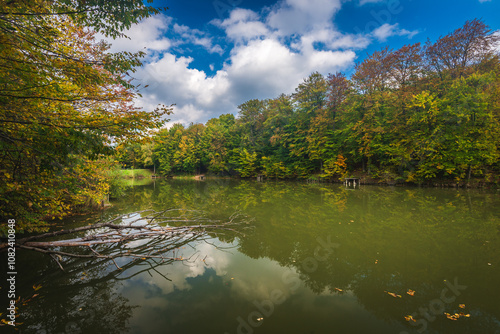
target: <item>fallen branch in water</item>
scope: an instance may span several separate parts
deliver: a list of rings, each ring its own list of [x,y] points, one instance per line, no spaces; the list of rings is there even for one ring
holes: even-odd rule
[[[128,258],[134,260],[145,260],[152,259],[160,263],[190,260],[175,254],[175,250],[194,241],[201,241],[212,237],[208,233],[214,235],[224,232],[241,233],[241,225],[247,223],[242,216],[235,214],[226,221],[214,220],[198,216],[174,215],[169,217],[165,214],[182,213],[197,213],[197,211],[189,210],[170,209],[160,212],[149,210],[136,212],[114,218],[108,221],[87,226],[41,234],[17,240],[15,245],[17,248],[31,250],[50,255],[60,268],[64,271],[62,263],[64,258],[103,259],[112,261],[118,270],[123,270],[115,260],[119,258]],[[70,239],[52,240],[46,239],[74,234],[81,235]],[[5,244],[0,244],[0,250],[8,246]],[[177,224],[182,223],[187,225],[170,226],[173,223]]]

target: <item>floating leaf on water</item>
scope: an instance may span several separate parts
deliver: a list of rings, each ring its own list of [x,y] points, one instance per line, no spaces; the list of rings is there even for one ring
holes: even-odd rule
[[[416,322],[416,320],[411,316],[413,315],[407,315],[406,317],[405,315],[405,320],[407,321],[411,321]]]
[[[411,296],[414,296],[415,292],[414,290],[408,289],[407,294]]]
[[[385,292],[391,296],[395,298],[402,298],[402,296],[391,292],[383,291]]]
[[[261,321],[265,318],[260,317],[262,318],[257,318],[257,321]]]
[[[42,287],[41,283],[40,285],[33,285],[33,288],[36,292],[38,290]]]
[[[459,319],[461,317],[470,317],[470,314],[458,313],[456,313],[452,315],[448,313],[444,313],[448,319],[455,321]]]
[[[465,309],[465,304],[459,304],[459,307],[463,309],[464,307]]]
[[[339,288],[335,288],[336,291],[340,292],[344,291],[343,290]]]

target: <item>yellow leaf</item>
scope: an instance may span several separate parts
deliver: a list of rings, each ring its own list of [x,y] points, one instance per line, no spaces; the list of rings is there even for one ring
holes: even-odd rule
[[[416,321],[411,315],[407,315],[406,317],[405,315],[405,320],[407,321],[411,321],[416,322]]]
[[[395,298],[402,298],[402,296],[391,292],[383,291],[385,292],[391,296]]]

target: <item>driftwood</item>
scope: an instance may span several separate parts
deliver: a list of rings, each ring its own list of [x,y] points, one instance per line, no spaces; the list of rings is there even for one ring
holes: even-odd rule
[[[174,261],[187,261],[192,260],[175,253],[179,248],[193,241],[206,241],[216,235],[224,232],[241,233],[241,226],[246,223],[241,215],[235,214],[226,221],[208,219],[201,216],[195,216],[200,212],[193,210],[187,210],[171,209],[160,212],[149,210],[141,211],[117,217],[108,221],[72,229],[56,231],[28,237],[17,240],[15,245],[17,248],[30,250],[46,254],[52,258],[64,272],[63,261],[73,258],[88,259],[100,259],[112,261],[118,270],[122,270],[115,260],[119,258],[128,258],[135,262],[143,260],[154,260],[154,264],[170,263]],[[58,239],[64,235],[78,235],[69,239]],[[7,244],[0,244],[0,250],[6,248]],[[55,238],[59,240],[46,240]]]

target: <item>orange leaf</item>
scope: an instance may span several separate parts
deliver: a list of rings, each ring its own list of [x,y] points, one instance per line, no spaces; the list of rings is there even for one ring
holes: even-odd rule
[[[383,291],[385,292],[391,296],[395,298],[400,297],[398,298],[402,298],[402,296],[391,292]]]
[[[416,320],[410,315],[406,316],[405,317],[406,322],[407,321],[411,321],[416,322]]]

